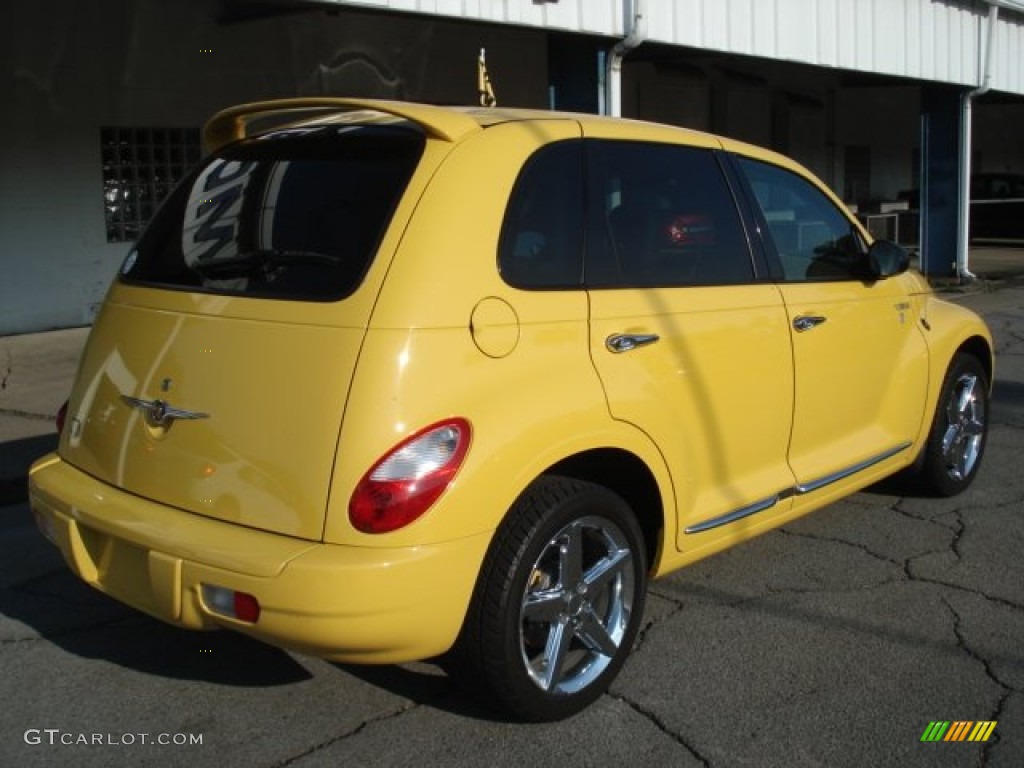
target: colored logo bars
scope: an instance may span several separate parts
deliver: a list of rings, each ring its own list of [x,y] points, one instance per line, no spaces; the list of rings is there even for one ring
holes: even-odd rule
[[[920,738],[921,742],[936,742],[940,741],[955,742],[969,741],[974,742],[983,742],[988,740],[997,725],[997,721],[931,721]]]

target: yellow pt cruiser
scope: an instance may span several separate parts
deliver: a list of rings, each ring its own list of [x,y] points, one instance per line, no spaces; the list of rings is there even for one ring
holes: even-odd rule
[[[678,128],[591,116],[508,109],[447,108],[389,101],[319,98],[248,104],[217,113],[204,129],[210,155],[173,193],[128,255],[93,327],[63,421],[59,450],[33,465],[30,498],[39,525],[84,582],[167,623],[198,629],[229,628],[281,647],[345,662],[390,663],[441,657],[487,700],[519,718],[549,721],[576,713],[605,691],[628,655],[642,619],[647,581],[776,527],[902,470],[930,494],[957,494],[975,478],[985,445],[994,345],[975,314],[937,299],[898,246],[873,239],[819,180],[783,156],[731,140]]]

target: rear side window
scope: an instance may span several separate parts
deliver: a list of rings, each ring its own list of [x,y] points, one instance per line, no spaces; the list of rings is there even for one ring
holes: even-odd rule
[[[755,275],[748,242],[733,196],[713,151],[692,147],[619,141],[595,141],[589,143],[587,270],[587,286],[602,287],[638,286],[636,287],[727,285],[753,282]]]
[[[499,244],[499,269],[504,280],[513,286],[533,289],[556,288],[579,288],[582,280],[583,238],[583,146],[581,141],[573,140],[553,144],[541,149],[530,158],[516,182],[506,212]]]
[[[424,137],[411,130],[387,126],[331,126],[275,132],[231,145],[204,163],[182,182],[157,214],[121,270],[125,282],[223,294],[288,299],[328,301],[343,298],[358,288],[423,151]]]

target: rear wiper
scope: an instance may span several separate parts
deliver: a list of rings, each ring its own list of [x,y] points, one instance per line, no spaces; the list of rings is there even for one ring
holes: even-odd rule
[[[190,265],[193,270],[204,276],[216,279],[223,278],[258,275],[268,282],[272,281],[283,269],[292,264],[316,264],[326,266],[337,266],[343,261],[340,256],[318,252],[286,249],[257,249],[226,257],[198,261]]]

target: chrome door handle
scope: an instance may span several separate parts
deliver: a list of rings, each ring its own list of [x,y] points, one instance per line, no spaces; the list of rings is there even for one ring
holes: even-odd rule
[[[822,316],[804,316],[803,315],[796,317],[793,321],[793,328],[798,332],[802,332],[810,330],[826,322],[826,318]]]
[[[630,351],[634,349],[652,344],[658,341],[661,338],[655,334],[612,334],[606,338],[605,345],[608,350],[614,353],[621,353]]]

